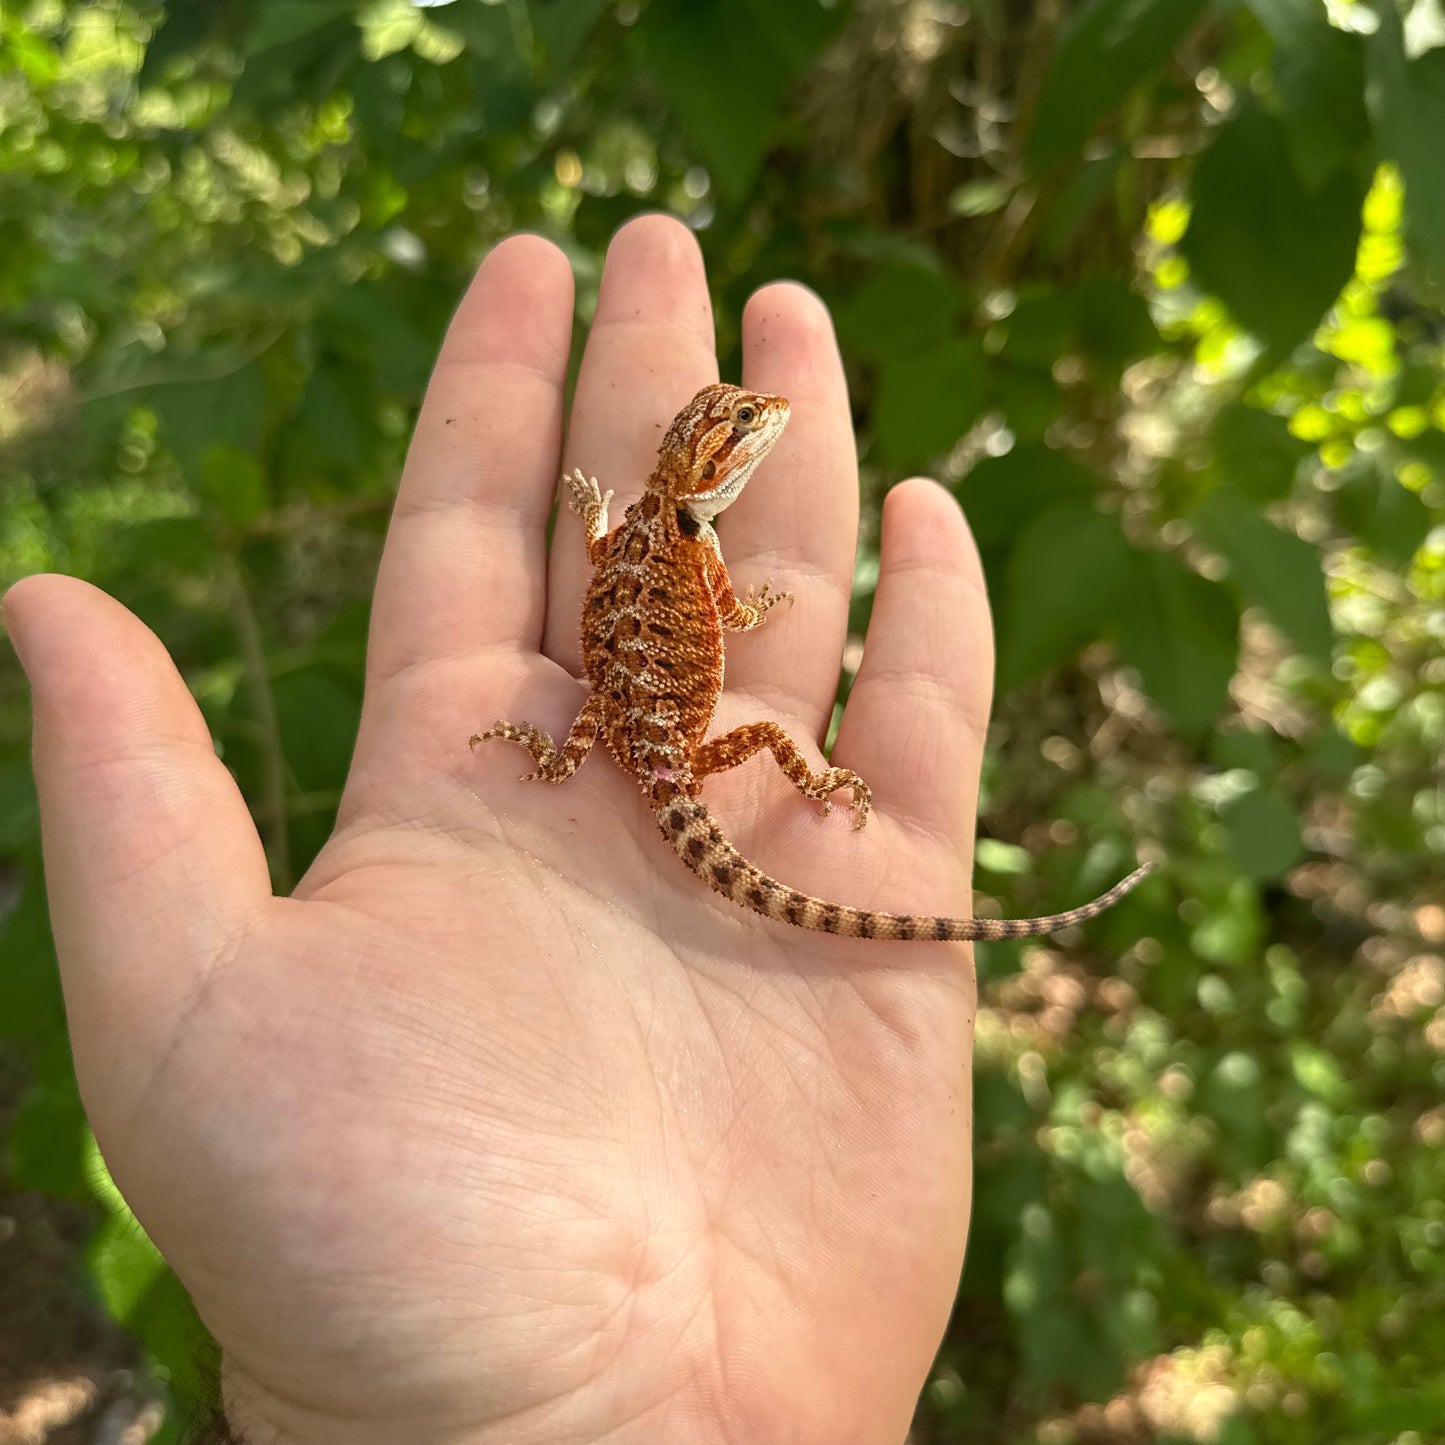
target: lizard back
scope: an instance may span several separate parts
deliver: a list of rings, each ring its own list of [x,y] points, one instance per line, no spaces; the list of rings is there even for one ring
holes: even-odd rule
[[[607,550],[588,587],[582,615],[582,659],[593,693],[606,701],[599,734],[620,767],[637,778],[649,794],[667,798],[689,790],[691,754],[706,733],[722,691],[724,664],[718,609],[706,580],[706,544],[687,534],[658,493],[650,491],[627,509],[623,522],[607,539]]]

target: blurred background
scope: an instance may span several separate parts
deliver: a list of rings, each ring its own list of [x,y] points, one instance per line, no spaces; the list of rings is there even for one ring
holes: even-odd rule
[[[357,720],[367,599],[394,482],[443,326],[481,253],[509,230],[541,230],[572,256],[584,333],[608,236],[632,214],[662,207],[695,227],[714,285],[723,376],[737,377],[739,311],[760,282],[797,276],[833,305],[851,381],[865,501],[853,630],[860,640],[872,601],[879,497],[902,474],[930,470],[957,492],[983,548],[1001,643],[976,874],[981,906],[1028,914],[1099,891],[1146,845],[1164,869],[1121,907],[1066,940],[980,946],[977,1212],[956,1314],[916,1417],[913,1445],[1093,1445],[1150,1441],[1266,1445],[1445,1441],[1445,318],[1445,12],[1439,0],[625,0],[99,0],[9,0],[0,15],[0,585],[39,568],[85,575],[145,617],[174,653],[263,829],[277,889],[288,890],[329,831]],[[207,1371],[188,1303],[110,1186],[75,1096],[42,889],[24,686],[8,651],[0,660],[0,1259],[0,1442],[171,1442]]]

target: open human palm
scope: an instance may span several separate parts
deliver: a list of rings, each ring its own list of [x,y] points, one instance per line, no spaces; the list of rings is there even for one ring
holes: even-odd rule
[[[420,418],[378,575],[361,730],[335,833],[291,898],[273,898],[257,832],[186,688],[152,633],[85,583],[38,576],[11,590],[6,617],[35,690],[35,749],[51,903],[82,1094],[112,1174],[221,1343],[228,1415],[254,1443],[712,1442],[883,1445],[901,1440],[951,1304],[968,1218],[972,971],[965,946],[844,940],[760,919],[713,896],[671,855],[637,789],[600,751],[564,786],[518,781],[527,757],[500,741],[468,751],[468,736],[498,717],[528,718],[560,737],[583,702],[576,624],[587,570],[575,517],[546,530],[561,469],[579,465],[626,504],[639,493],[668,419],[717,370],[707,290],[697,245],[678,223],[650,216],[620,231],[609,254],[562,449],[573,290],[565,257],[541,239],[516,236],[491,252],[453,321]],[[863,832],[803,801],[765,756],[707,782],[705,796],[737,847],[775,877],[841,903],[966,913],[972,827],[993,656],[977,558],[952,500],[921,480],[898,487],[885,504],[880,577],[866,649],[833,752],[873,787],[874,814]],[[821,757],[846,636],[859,498],[846,390],[826,311],[802,288],[776,284],[756,294],[743,317],[744,385],[791,399],[790,428],[718,528],[733,580],[794,593],[758,633],[730,639],[718,729],[772,717]]]

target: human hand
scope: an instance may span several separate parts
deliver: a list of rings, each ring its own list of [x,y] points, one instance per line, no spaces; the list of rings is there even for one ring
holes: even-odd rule
[[[419,421],[378,575],[361,730],[335,832],[291,898],[272,898],[257,831],[191,697],[156,637],[115,602],[75,579],[31,577],[9,593],[6,619],[31,680],[49,892],[81,1092],[113,1176],[222,1346],[227,1415],[253,1445],[773,1442],[870,1445],[902,1439],[953,1299],[969,1214],[972,966],[965,946],[844,940],[766,921],[718,900],[671,856],[634,784],[600,751],[563,787],[516,781],[526,759],[501,743],[469,753],[467,736],[497,717],[526,717],[561,736],[582,704],[576,627],[586,570],[577,521],[564,513],[549,556],[545,534],[559,470],[579,465],[626,504],[639,493],[667,420],[717,369],[701,255],[679,223],[649,216],[615,238],[560,454],[573,293],[565,257],[542,239],[516,236],[489,254],[453,321]],[[833,756],[872,785],[874,813],[861,834],[805,804],[766,757],[709,781],[704,795],[741,852],[779,879],[843,903],[957,915],[967,910],[977,778],[993,668],[980,567],[956,505],[931,483],[909,482],[888,497],[873,623]],[[776,284],[755,295],[744,316],[744,384],[791,399],[790,428],[719,528],[733,579],[794,592],[797,603],[756,634],[731,639],[719,728],[775,717],[799,740],[823,738],[835,694],[853,570],[858,493],[847,393],[826,312],[804,289]]]

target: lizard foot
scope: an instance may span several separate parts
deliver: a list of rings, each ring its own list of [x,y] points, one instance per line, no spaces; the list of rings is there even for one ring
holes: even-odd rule
[[[580,468],[574,468],[573,473],[564,475],[563,480],[570,493],[569,503],[573,511],[585,517],[588,509],[595,508],[604,513],[614,494],[612,490],[603,493],[596,479],[585,477]]]
[[[755,614],[760,619],[772,608],[783,602],[791,603],[795,600],[792,592],[773,593],[771,580],[767,580],[759,587],[750,587],[742,601],[742,607]]]
[[[852,799],[849,806],[852,814],[852,828],[858,830],[865,826],[871,809],[871,790],[857,775],[846,769],[834,769],[823,775],[818,781],[818,791],[809,790],[809,795],[820,799],[822,816],[830,815],[834,805],[830,793],[846,787],[852,790]]]

